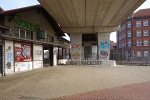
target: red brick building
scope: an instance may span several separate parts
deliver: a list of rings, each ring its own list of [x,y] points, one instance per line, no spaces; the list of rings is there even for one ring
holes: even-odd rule
[[[132,51],[133,58],[142,58],[149,57],[150,55],[150,42],[149,44],[150,38],[150,8],[148,9],[142,9],[138,11],[135,13],[134,13],[130,16],[123,22],[122,22],[120,26],[120,30],[118,31],[117,32],[117,48],[120,49],[126,49],[130,51],[131,53]]]

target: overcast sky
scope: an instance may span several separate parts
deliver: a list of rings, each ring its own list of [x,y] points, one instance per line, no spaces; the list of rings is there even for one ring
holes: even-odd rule
[[[5,10],[7,10],[19,8],[33,5],[39,4],[40,3],[36,0],[0,0],[0,7],[1,7]],[[135,9],[135,12],[140,9],[143,9],[150,8],[150,0],[146,0],[146,2],[141,5],[136,11]],[[116,41],[116,32],[112,32],[110,36],[110,40],[114,41],[115,43]]]

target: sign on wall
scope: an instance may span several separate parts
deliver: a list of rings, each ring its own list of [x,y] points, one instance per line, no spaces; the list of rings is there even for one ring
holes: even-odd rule
[[[15,48],[15,60],[16,62],[25,61],[31,61],[32,54],[31,51],[32,49],[30,44],[18,43],[15,42],[14,44]]]
[[[34,62],[36,60],[43,60],[43,49],[42,45],[33,45],[33,58]]]
[[[13,67],[14,63],[14,52],[13,48],[14,50],[13,46],[13,42],[11,41],[6,41],[5,39],[5,63],[6,73],[10,73],[14,72],[14,65]]]

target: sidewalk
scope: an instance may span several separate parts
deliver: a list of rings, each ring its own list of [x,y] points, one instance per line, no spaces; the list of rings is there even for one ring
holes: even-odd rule
[[[71,66],[64,66],[59,66],[51,67],[39,69],[27,72],[11,75],[4,77],[0,77],[0,100],[55,100],[109,100],[136,100],[142,98],[146,100],[149,100],[150,96],[150,77],[150,67],[148,66],[124,66],[122,65],[113,67],[105,66]],[[134,98],[136,97],[137,99]]]

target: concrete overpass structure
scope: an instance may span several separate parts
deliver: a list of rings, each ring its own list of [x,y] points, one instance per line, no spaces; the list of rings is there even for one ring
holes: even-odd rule
[[[70,34],[72,51],[71,53],[71,57],[72,61],[81,61],[81,54],[83,45],[88,46],[92,45],[92,43],[96,43],[97,44],[97,48],[98,54],[99,55],[98,60],[107,61],[109,60],[109,47],[110,33],[119,29],[119,24],[124,20],[146,0],[38,0],[40,3],[55,20],[60,25],[64,32],[65,32]],[[91,37],[93,39],[88,39]],[[85,41],[82,40],[85,39]],[[84,51],[85,53],[85,48]]]

